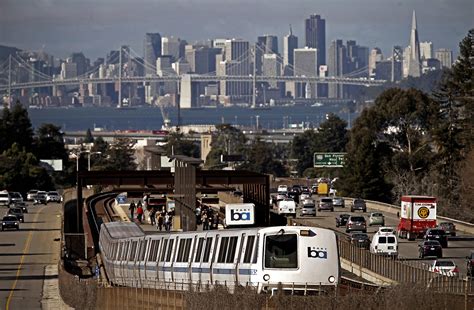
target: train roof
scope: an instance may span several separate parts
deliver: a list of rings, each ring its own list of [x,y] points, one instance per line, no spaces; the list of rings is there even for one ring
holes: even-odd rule
[[[140,237],[145,236],[145,232],[135,223],[131,222],[111,222],[105,223],[101,227],[106,229],[111,237],[117,239],[131,237]]]

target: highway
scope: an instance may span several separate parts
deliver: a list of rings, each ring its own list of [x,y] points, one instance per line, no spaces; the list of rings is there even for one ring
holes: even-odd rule
[[[317,212],[317,217],[304,216],[306,217],[297,216],[297,222],[307,225],[315,225],[330,228],[345,234],[345,227],[336,228],[334,219],[343,213],[361,215],[365,217],[368,225],[368,218],[371,212],[380,212],[382,211],[369,209],[364,213],[359,211],[352,213],[350,211],[350,203],[346,201],[346,208],[336,207],[334,212],[326,211]],[[448,241],[448,248],[443,248],[443,259],[452,259],[457,265],[461,274],[466,275],[466,262],[465,258],[474,247],[474,236],[466,236],[459,232],[458,235],[468,237],[471,240],[455,241]],[[398,239],[399,245],[399,259],[406,259],[409,264],[421,264],[428,265],[433,262],[434,258],[419,259],[418,246],[421,242],[421,238],[414,241],[409,241],[405,239]],[[385,215],[385,225],[396,228],[399,221],[396,215],[390,213],[382,212]],[[378,230],[378,226],[367,226],[367,232],[371,240],[373,234]],[[313,199],[318,200],[317,196],[313,196]]]
[[[43,284],[45,279],[56,279],[58,275],[45,275],[45,267],[52,265],[57,265],[60,254],[61,204],[55,203],[50,203],[46,206],[42,205],[34,206],[29,202],[29,213],[25,214],[25,223],[20,223],[20,231],[10,230],[0,231],[0,309],[40,309],[43,296]],[[6,211],[7,207],[0,207],[0,214],[2,218]]]

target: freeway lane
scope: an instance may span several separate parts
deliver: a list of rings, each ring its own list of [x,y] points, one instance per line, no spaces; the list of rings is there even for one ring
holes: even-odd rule
[[[20,231],[0,231],[0,309],[41,309],[41,303],[43,286],[45,266],[57,264],[59,259],[61,219],[61,204],[51,203],[46,206],[33,206],[29,204],[29,213],[25,214],[25,223],[20,223]],[[8,208],[2,206],[0,213],[2,217]],[[58,276],[47,276],[50,278]]]
[[[372,210],[368,208],[366,213],[359,212],[351,213],[350,210],[350,204],[347,200],[345,208],[336,207],[334,212],[325,211],[317,212],[317,217],[302,217],[298,216],[297,219],[304,222],[304,224],[311,225],[311,224],[332,229],[340,232],[345,233],[345,228],[336,228],[335,223],[335,217],[342,213],[361,215],[365,217],[368,224],[368,218],[371,212],[381,212],[377,210]],[[448,248],[443,248],[443,259],[452,259],[457,265],[461,274],[466,275],[466,263],[465,258],[474,247],[474,241],[448,241]],[[418,252],[418,246],[421,242],[421,240],[411,241],[404,239],[398,239],[399,245],[399,255],[401,259],[407,259],[407,262],[414,265],[417,264],[429,265],[433,262],[434,258],[419,259]],[[399,221],[396,215],[390,213],[382,212],[385,215],[385,226],[388,226],[396,228]],[[369,227],[368,225],[367,232],[372,240],[373,234],[378,230],[378,226]],[[318,200],[317,196],[313,196],[313,199]]]

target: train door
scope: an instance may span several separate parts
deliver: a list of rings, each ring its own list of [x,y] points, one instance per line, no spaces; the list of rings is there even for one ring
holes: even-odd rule
[[[202,252],[201,262],[199,266],[200,278],[202,285],[208,284],[212,284],[213,280],[212,275],[212,262],[215,251],[215,248],[217,244],[217,240],[219,239],[219,235],[207,234],[206,237],[204,249],[203,254]]]
[[[206,238],[204,234],[195,237],[195,247],[194,245],[192,256],[190,260],[190,276],[191,282],[197,284],[202,283],[202,277],[201,262],[204,255],[204,251],[206,246]]]
[[[172,271],[173,266],[174,254],[176,251],[176,245],[180,238],[176,235],[172,236],[170,236],[168,240],[168,245],[166,250],[164,259],[163,264],[163,280],[166,284],[165,287],[170,287],[170,286],[173,281],[173,269]]]
[[[122,251],[120,259],[120,264],[121,282],[124,286],[125,285],[127,284],[126,279],[127,281],[127,262],[129,250],[129,245],[130,241],[129,240],[125,240],[122,245]]]
[[[193,235],[184,235],[176,241],[177,248],[175,258],[173,264],[173,279],[181,289],[182,286],[184,289],[184,284],[188,283],[190,270],[189,271],[190,266],[189,262],[190,258],[191,250],[193,242]]]
[[[145,256],[147,248],[148,243],[148,239],[143,239],[139,240],[139,247],[137,261],[137,268],[139,276],[140,283],[142,288],[145,284],[146,274]]]
[[[158,280],[157,269],[157,261],[159,253],[159,248],[161,239],[149,239],[148,246],[148,250],[146,256],[146,261],[145,266],[146,274],[145,272],[147,286],[152,288],[156,286],[156,281]]]
[[[138,243],[138,239],[132,239],[130,243],[129,249],[129,253],[127,261],[127,278],[131,284],[132,286],[136,286],[138,281],[138,277],[139,277],[136,266],[136,262]]]
[[[258,251],[257,243],[257,239],[256,234],[249,234],[247,235],[243,234],[243,240],[240,255],[239,263],[237,266],[237,271],[238,281],[240,285],[245,285],[251,282],[251,276],[257,273],[257,268],[256,270],[255,265],[253,262],[253,256]]]
[[[213,260],[212,271],[212,278],[213,282],[217,282],[221,284],[227,283],[228,285],[232,285],[237,280],[236,273],[237,270],[236,267],[239,249],[240,236],[236,233],[226,233],[221,235],[218,241],[216,254],[214,255],[215,259]]]

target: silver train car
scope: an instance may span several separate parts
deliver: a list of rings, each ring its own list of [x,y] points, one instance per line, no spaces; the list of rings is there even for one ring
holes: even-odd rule
[[[235,285],[252,286],[259,292],[274,292],[280,286],[283,290],[302,291],[306,294],[319,291],[329,291],[337,285],[340,279],[340,267],[336,236],[334,232],[328,229],[299,226],[284,226],[261,228],[213,230],[198,232],[183,232],[146,235],[136,223],[116,222],[102,224],[99,243],[103,260],[109,280],[116,285],[187,290],[192,284],[195,288],[200,285],[225,285],[232,291]]]

